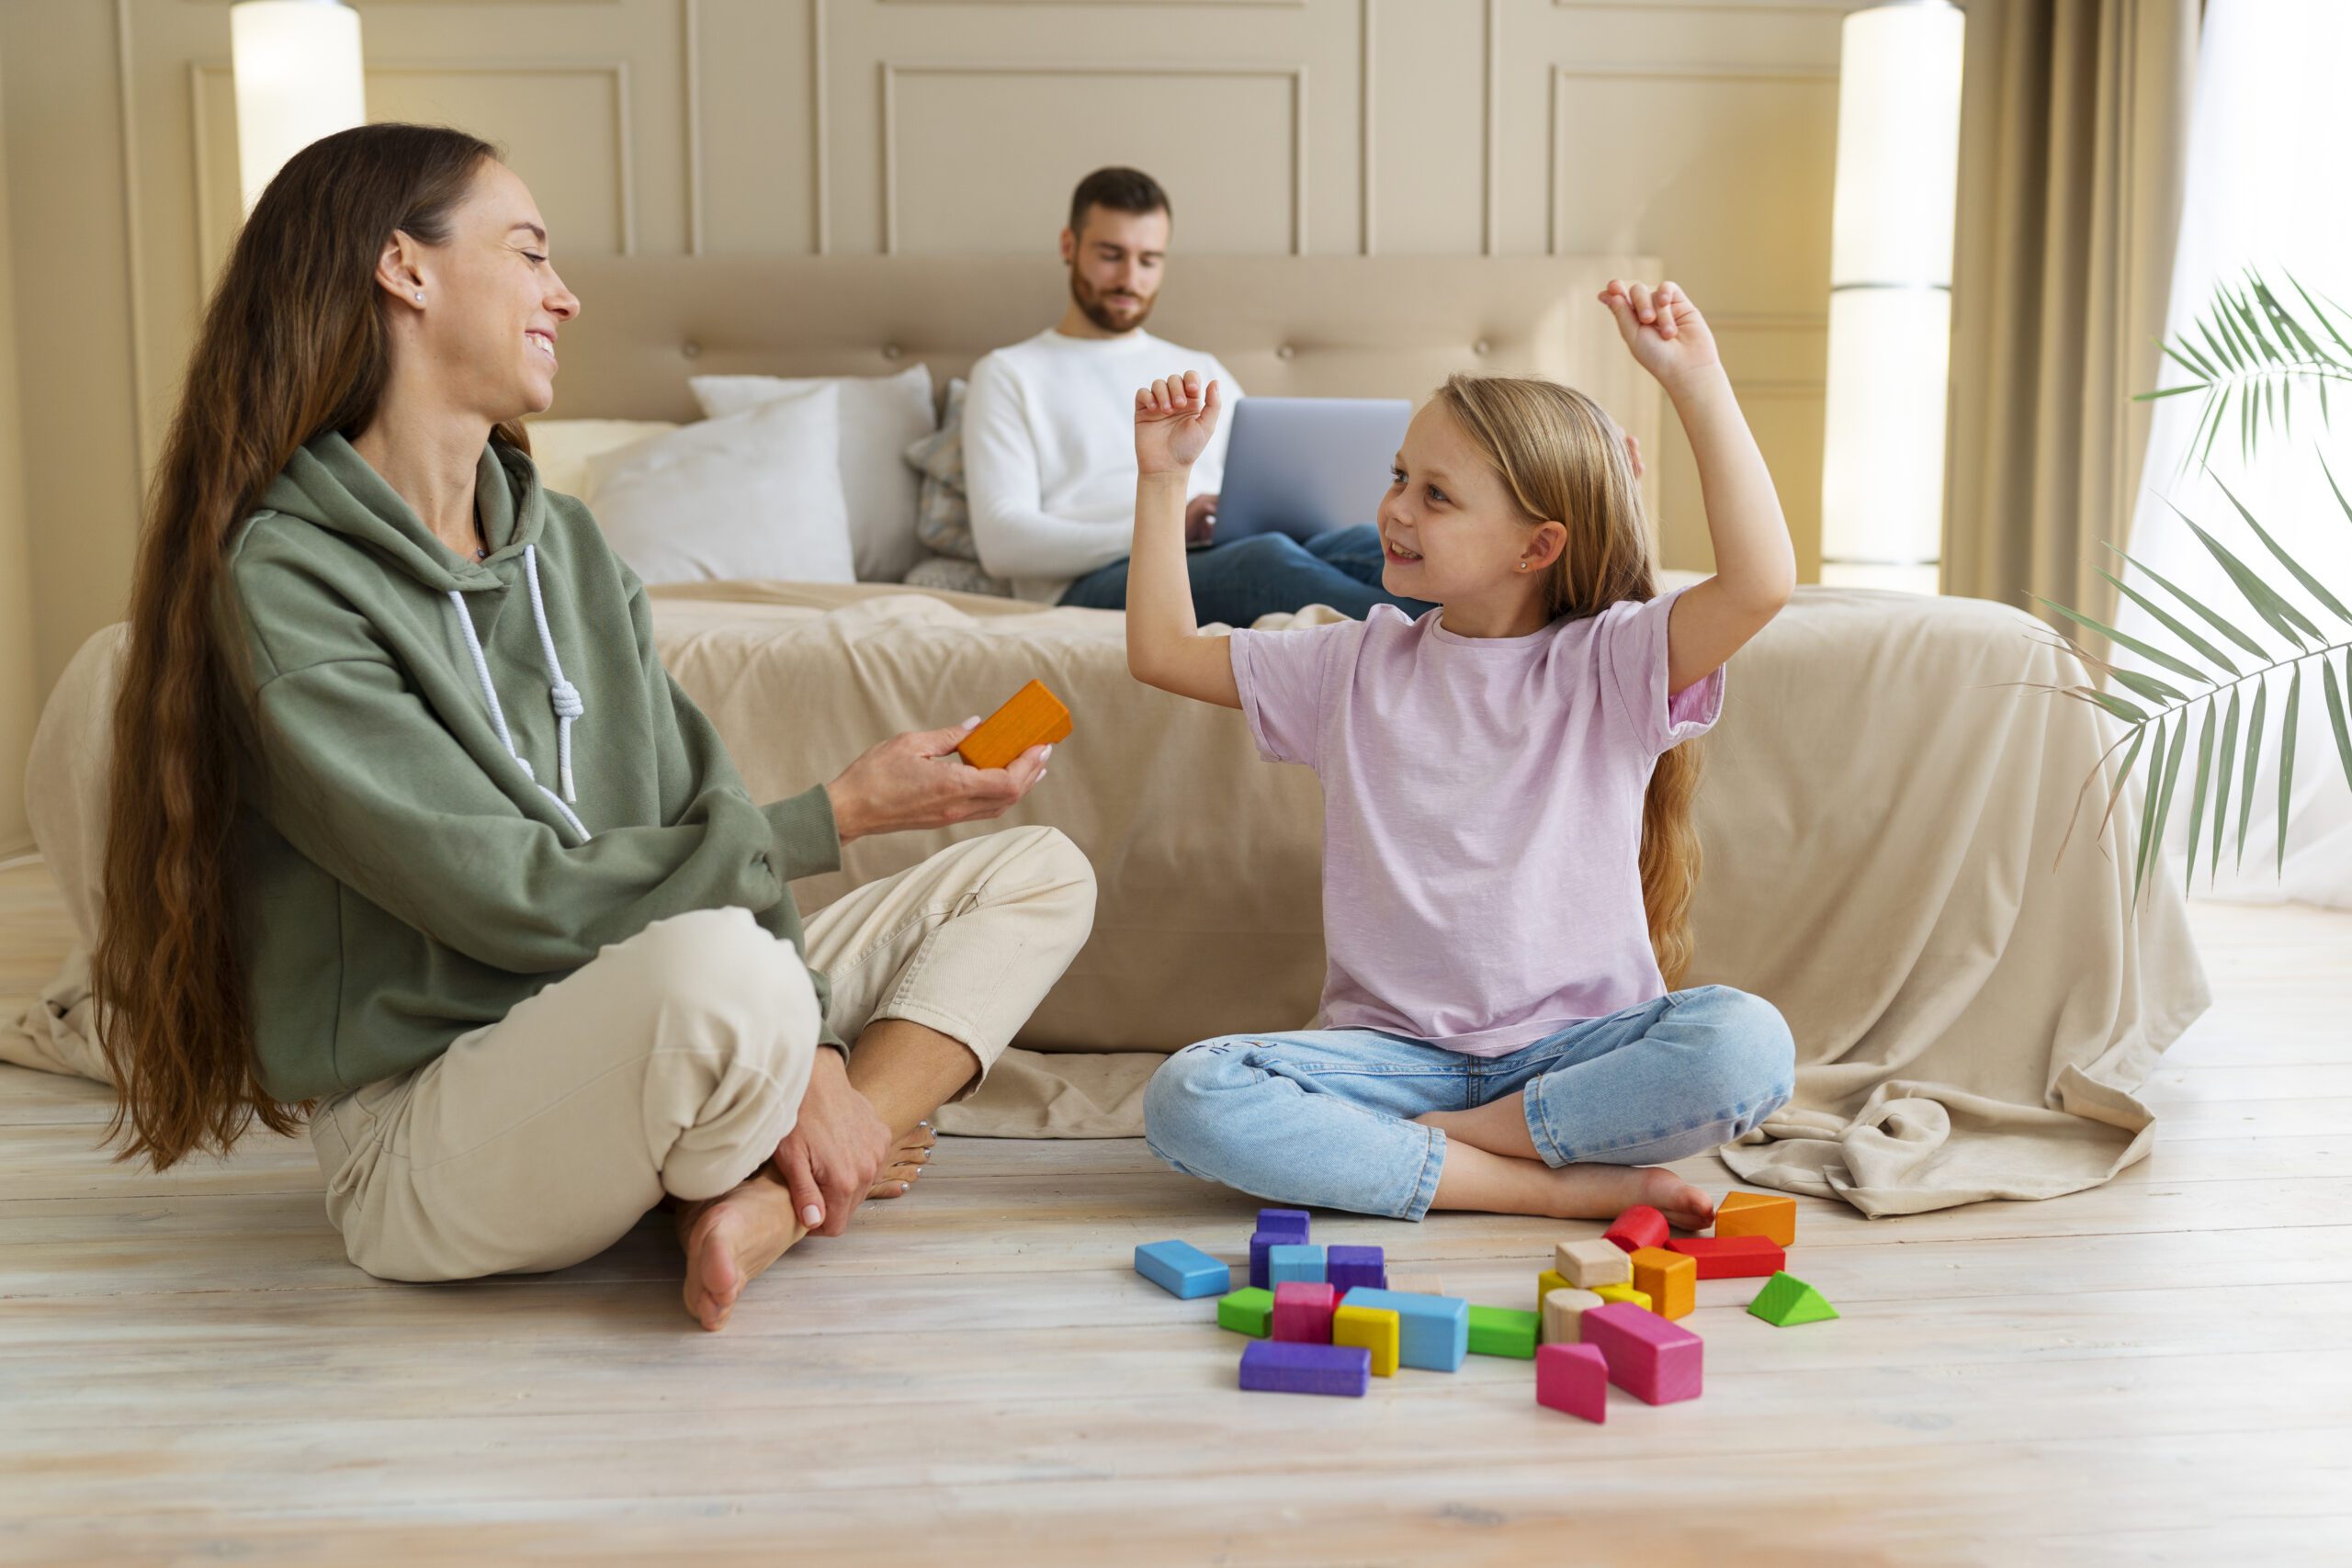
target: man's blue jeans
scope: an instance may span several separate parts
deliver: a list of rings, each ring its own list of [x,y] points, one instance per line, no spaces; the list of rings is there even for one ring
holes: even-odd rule
[[[1367,524],[1317,534],[1304,544],[1283,534],[1265,534],[1187,553],[1196,620],[1246,627],[1266,614],[1296,611],[1313,603],[1328,605],[1352,618],[1364,619],[1374,604],[1389,604],[1416,618],[1433,605],[1391,594],[1380,587],[1385,557],[1376,526]],[[1061,596],[1062,604],[1107,609],[1125,608],[1129,561],[1123,559],[1076,580]]]

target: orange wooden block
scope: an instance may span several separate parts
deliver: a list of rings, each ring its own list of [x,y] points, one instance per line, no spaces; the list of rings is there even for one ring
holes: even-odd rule
[[[958,744],[957,752],[972,766],[982,770],[1005,768],[1029,748],[1056,743],[1073,733],[1069,711],[1041,682],[1033,680]]]
[[[1719,1203],[1715,1213],[1713,1233],[1717,1238],[1753,1235],[1766,1236],[1784,1248],[1793,1245],[1797,1209],[1792,1196],[1731,1191]]]
[[[1629,1256],[1635,1289],[1650,1296],[1652,1313],[1673,1320],[1689,1314],[1695,1306],[1696,1261],[1692,1258],[1658,1247],[1643,1247]]]

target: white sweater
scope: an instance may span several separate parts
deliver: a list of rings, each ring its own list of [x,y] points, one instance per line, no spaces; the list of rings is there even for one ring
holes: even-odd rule
[[[1139,330],[1116,338],[1083,339],[1051,331],[983,356],[971,373],[963,416],[965,474],[973,537],[981,564],[990,574],[1010,580],[1019,598],[1053,603],[1075,578],[1120,560],[1131,553],[1136,489],[1133,423],[1135,393],[1153,379],[1191,369],[1218,380],[1227,415],[1191,474],[1191,495],[1219,490],[1232,405],[1242,390],[1216,357],[1170,344]]]

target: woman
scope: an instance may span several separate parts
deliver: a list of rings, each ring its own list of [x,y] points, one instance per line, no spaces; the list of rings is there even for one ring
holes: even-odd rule
[[[94,984],[131,1153],[164,1168],[195,1148],[226,1149],[253,1120],[285,1132],[305,1101],[333,1219],[355,1264],[383,1278],[436,1280],[560,1268],[603,1250],[658,1202],[676,1201],[689,1313],[716,1330],[748,1281],[808,1231],[839,1235],[864,1196],[902,1193],[928,1156],[930,1113],[982,1075],[1086,939],[1094,904],[1090,866],[1058,832],[1030,828],[965,841],[800,923],[786,883],[838,865],[841,844],[861,835],[999,816],[1044,774],[1044,750],[984,773],[952,756],[965,727],[894,738],[806,795],[755,806],[711,726],[659,664],[644,592],[576,501],[540,489],[519,421],[551,405],[559,332],[580,310],[548,260],[547,227],[524,185],[483,141],[450,130],[378,124],[328,137],[290,160],[247,220],[205,319],[156,480],[134,584]]]

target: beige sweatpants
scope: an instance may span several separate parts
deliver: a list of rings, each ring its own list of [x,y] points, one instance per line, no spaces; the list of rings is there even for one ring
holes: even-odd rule
[[[819,1048],[816,993],[798,954],[740,909],[716,909],[659,920],[513,1010],[504,1020],[462,1035],[433,1063],[322,1103],[310,1124],[330,1213],[354,1264],[383,1279],[435,1280],[559,1269],[598,1254],[666,1195],[692,1201],[722,1194],[752,1174],[791,1129]],[[1060,831],[1028,826],[961,841],[908,870],[858,888],[807,920],[808,961],[831,979],[830,1024],[846,1041],[876,1018],[900,1018],[933,1027],[968,1045],[985,1073],[1067,966],[1091,932],[1095,892],[1090,863]]]

